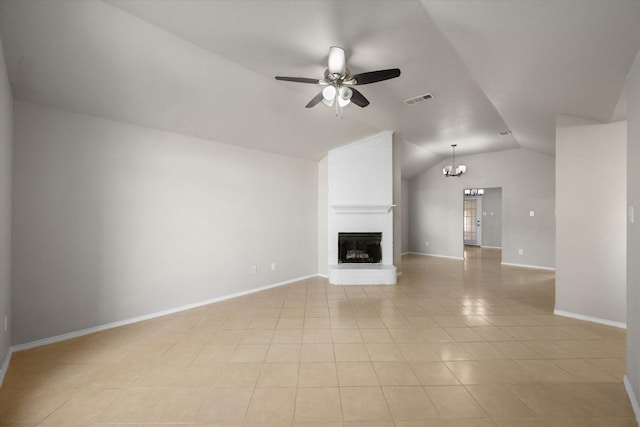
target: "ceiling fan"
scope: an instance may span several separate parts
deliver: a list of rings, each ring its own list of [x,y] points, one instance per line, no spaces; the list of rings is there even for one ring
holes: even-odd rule
[[[346,106],[351,102],[363,108],[370,104],[367,98],[352,86],[363,85],[378,82],[398,77],[401,74],[400,69],[396,68],[374,71],[351,75],[346,66],[345,52],[341,47],[333,46],[329,48],[328,67],[325,71],[323,79],[318,79],[299,77],[274,76],[276,80],[322,85],[326,87],[312,99],[305,107],[310,108],[322,102],[329,106],[336,105],[336,116],[339,107],[341,108]]]

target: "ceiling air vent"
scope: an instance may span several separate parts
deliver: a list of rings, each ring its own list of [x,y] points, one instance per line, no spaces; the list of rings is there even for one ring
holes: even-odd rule
[[[433,94],[432,93],[429,93],[422,95],[408,99],[404,101],[406,104],[410,105],[425,101],[433,98]]]

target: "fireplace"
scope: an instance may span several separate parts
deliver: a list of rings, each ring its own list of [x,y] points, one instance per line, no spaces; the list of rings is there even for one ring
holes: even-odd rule
[[[355,233],[340,232],[338,235],[338,264],[346,264],[355,263],[378,264],[382,262],[382,249],[381,245],[382,237],[382,232],[364,233],[361,232]]]
[[[395,285],[397,281],[397,270],[394,263],[394,190],[400,182],[399,169],[394,167],[394,148],[392,131],[383,133],[330,150],[328,154],[326,170],[327,192],[327,243],[328,281],[334,285]]]

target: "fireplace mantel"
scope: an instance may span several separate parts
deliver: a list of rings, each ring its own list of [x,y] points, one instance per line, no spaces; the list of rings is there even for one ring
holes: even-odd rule
[[[396,205],[331,205],[330,207],[334,213],[343,214],[352,214],[383,213],[387,213],[391,211]]]

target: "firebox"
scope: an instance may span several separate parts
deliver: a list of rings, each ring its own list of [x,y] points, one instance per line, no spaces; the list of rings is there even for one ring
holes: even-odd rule
[[[382,232],[364,233],[361,232],[357,233],[339,232],[338,235],[338,263],[381,263],[382,259],[382,250],[381,246],[382,236]]]

